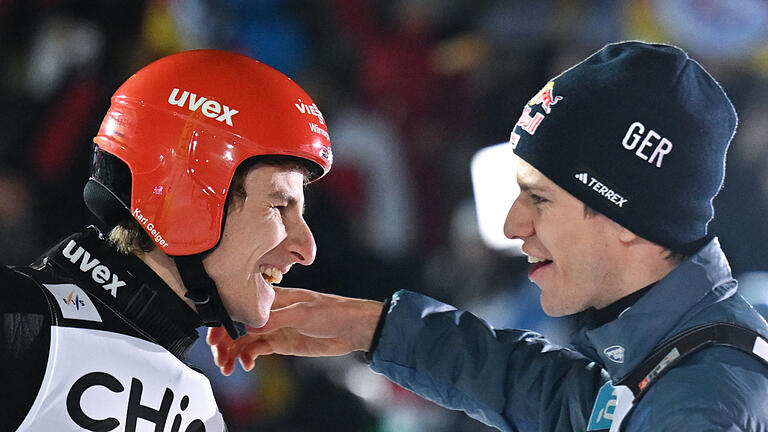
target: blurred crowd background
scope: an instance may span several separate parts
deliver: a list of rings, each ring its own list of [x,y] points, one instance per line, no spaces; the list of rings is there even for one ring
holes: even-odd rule
[[[334,148],[335,164],[329,176],[309,188],[307,217],[318,242],[318,258],[311,268],[295,268],[282,284],[380,300],[401,288],[419,291],[475,312],[498,327],[513,326],[538,330],[565,344],[572,324],[569,319],[549,319],[540,312],[537,289],[527,281],[525,259],[489,249],[478,234],[468,163],[477,150],[506,140],[526,101],[553,76],[609,42],[630,39],[670,42],[683,47],[719,80],[732,99],[740,116],[738,132],[730,150],[725,185],[715,203],[716,218],[709,228],[719,237],[746,295],[764,311],[768,300],[768,6],[766,0],[389,0],[0,0],[0,263],[27,264],[49,245],[95,220],[82,203],[82,188],[87,178],[90,146],[114,90],[135,71],[159,57],[191,48],[219,48],[243,53],[279,69],[305,88],[325,114]],[[439,408],[373,374],[357,354],[334,359],[261,358],[253,372],[220,377],[202,340],[191,358],[211,379],[231,431],[490,431],[462,414]]]

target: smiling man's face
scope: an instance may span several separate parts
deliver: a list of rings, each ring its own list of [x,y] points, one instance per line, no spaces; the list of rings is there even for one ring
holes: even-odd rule
[[[505,235],[510,238],[518,238],[524,241],[523,250],[533,264],[529,271],[529,278],[542,290],[541,301],[543,310],[550,316],[561,316],[580,312],[589,307],[601,308],[611,303],[618,284],[621,264],[617,258],[621,243],[619,239],[620,226],[601,214],[586,217],[583,203],[558,186],[529,164],[519,159],[517,177],[521,192],[509,211],[504,226]]]
[[[262,327],[268,319],[275,294],[271,283],[278,283],[295,262],[307,266],[315,260],[316,246],[313,236],[303,217],[305,174],[299,170],[277,165],[256,165],[247,172],[243,186],[245,198],[230,205],[221,241],[215,249],[203,259],[205,270],[215,283],[224,304],[232,319],[256,327]]]

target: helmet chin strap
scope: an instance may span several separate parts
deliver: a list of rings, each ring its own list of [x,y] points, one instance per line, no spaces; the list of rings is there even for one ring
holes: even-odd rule
[[[175,256],[174,259],[184,284],[187,289],[185,296],[195,303],[198,313],[205,326],[216,327],[223,325],[230,337],[236,339],[246,334],[245,325],[232,320],[221,299],[214,281],[209,277],[204,268],[202,261],[203,254],[185,256]]]

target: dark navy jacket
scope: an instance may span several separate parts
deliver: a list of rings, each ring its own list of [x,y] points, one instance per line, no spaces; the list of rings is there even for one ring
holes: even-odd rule
[[[476,419],[504,431],[585,431],[600,388],[608,381],[617,382],[643,361],[655,347],[681,331],[707,322],[725,322],[739,324],[768,337],[768,325],[737,292],[737,283],[731,276],[729,266],[717,240],[713,240],[695,255],[676,268],[615,320],[595,328],[585,327],[576,331],[571,349],[550,344],[543,336],[525,330],[495,329],[471,314],[413,292],[401,291],[394,295],[371,364],[372,369],[385,375],[397,383],[443,406],[464,411]],[[727,347],[709,347],[689,356],[659,379],[623,420],[622,431],[768,431],[768,366],[754,355]]]

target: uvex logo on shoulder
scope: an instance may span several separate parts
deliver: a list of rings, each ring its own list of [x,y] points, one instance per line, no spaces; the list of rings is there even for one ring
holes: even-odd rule
[[[72,239],[62,251],[62,255],[75,265],[79,264],[79,269],[84,273],[90,272],[91,278],[104,289],[110,292],[113,297],[117,298],[117,289],[127,284],[122,280],[105,265],[101,264],[99,260],[91,257],[91,253],[80,246]]]
[[[232,117],[240,111],[233,109],[228,106],[214,100],[205,97],[201,97],[194,93],[187,91],[183,91],[179,96],[179,88],[173,88],[168,99],[168,104],[184,107],[195,113],[199,108],[203,115],[209,118],[214,118],[220,122],[224,122],[230,126],[233,126]]]

